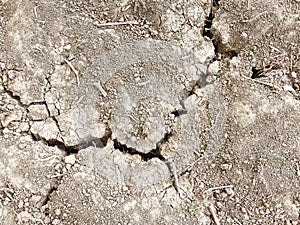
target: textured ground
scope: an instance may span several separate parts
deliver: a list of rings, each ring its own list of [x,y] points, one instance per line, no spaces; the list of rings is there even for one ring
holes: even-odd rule
[[[296,0],[257,1],[251,0],[210,1],[200,0],[151,1],[139,0],[105,1],[55,1],[1,0],[0,6],[0,224],[208,224],[300,224],[300,104],[299,100],[300,42],[300,2]]]

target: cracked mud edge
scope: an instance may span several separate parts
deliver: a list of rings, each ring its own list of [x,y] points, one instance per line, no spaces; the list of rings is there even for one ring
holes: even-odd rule
[[[96,137],[90,138],[90,139],[71,146],[66,145],[63,140],[61,142],[57,139],[47,139],[42,137],[38,134],[32,133],[29,127],[29,131],[21,133],[31,136],[32,140],[36,141],[40,141],[46,145],[52,147],[56,147],[61,150],[67,155],[73,154],[77,154],[80,150],[85,149],[91,146],[95,147],[102,148],[106,146],[109,139],[112,139],[112,133],[109,127],[106,131],[104,136],[100,138]],[[132,155],[140,155],[142,160],[147,161],[153,158],[157,158],[165,162],[167,160],[161,155],[159,146],[163,143],[167,142],[171,136],[171,134],[166,133],[164,137],[156,144],[156,148],[148,153],[142,153],[136,150],[137,149],[130,148],[125,145],[121,144],[117,139],[113,139],[115,149],[117,149],[122,152]],[[21,96],[15,95],[12,91],[7,88],[2,81],[3,91],[8,94],[12,99],[16,100],[19,105],[29,114],[28,107],[32,105],[45,105],[48,113],[48,118],[52,118],[55,122],[60,132],[59,123],[55,116],[51,116],[51,114],[46,101],[36,102],[32,102],[28,104],[24,104],[21,100]],[[180,103],[183,108],[171,112],[176,118],[182,115],[188,113],[182,101]],[[198,81],[190,91],[187,97],[193,94],[194,89],[201,86]],[[27,122],[35,122],[40,120],[31,120],[28,117],[25,119],[29,119]],[[46,79],[51,88],[50,80],[46,78]],[[1,128],[5,128],[0,124]]]
[[[133,148],[130,148],[125,145],[121,144],[117,139],[112,139],[112,133],[110,129],[107,129],[105,134],[102,138],[93,137],[88,140],[79,143],[75,145],[71,146],[66,145],[63,139],[60,140],[56,138],[51,139],[47,139],[37,134],[30,131],[30,122],[36,122],[28,117],[29,111],[28,107],[31,105],[45,105],[48,113],[48,118],[52,118],[55,122],[60,132],[61,132],[58,121],[55,116],[51,116],[46,100],[39,102],[32,102],[28,104],[24,104],[21,100],[20,96],[14,94],[14,92],[10,90],[2,83],[4,90],[11,98],[16,100],[19,105],[26,111],[27,115],[25,118],[29,125],[29,130],[25,132],[22,132],[22,134],[31,136],[33,141],[40,141],[47,146],[56,147],[62,151],[63,151],[65,155],[77,154],[81,150],[91,147],[104,148],[107,144],[108,140],[112,140],[114,144],[114,148],[124,154],[135,155],[139,155],[143,161],[148,161],[154,158],[161,160],[168,168],[170,174],[170,178],[175,179],[177,176],[175,171],[174,173],[174,167],[171,162],[162,155],[160,147],[162,143],[166,143],[172,135],[171,133],[166,133],[162,139],[156,143],[156,148],[152,150],[148,153],[142,153]],[[55,183],[49,190],[46,196],[45,195],[41,203],[43,207],[48,204],[49,200],[51,200],[51,196],[58,188],[62,180],[63,176],[59,176]],[[187,95],[184,99],[194,94],[195,88],[200,88],[206,85],[206,79],[209,74],[204,74],[201,80],[199,79],[190,90]],[[169,113],[172,113],[176,118],[187,113],[187,111],[184,105],[183,100],[180,101],[181,108]],[[174,180],[173,185],[178,192],[178,185],[176,185]],[[51,85],[47,79],[50,89]],[[45,87],[45,93],[47,90]]]
[[[106,134],[103,138],[94,137],[86,141],[79,143],[75,145],[71,146],[66,145],[63,139],[60,140],[56,138],[50,139],[48,140],[38,134],[35,134],[30,131],[30,124],[29,125],[29,131],[24,132],[23,134],[31,136],[34,141],[40,141],[48,146],[55,146],[59,149],[63,151],[65,155],[76,154],[81,150],[92,146],[93,147],[104,148],[107,144],[108,140],[112,140],[112,133],[110,130],[106,130]],[[160,141],[156,143],[156,148],[148,153],[142,153],[133,148],[129,148],[125,145],[123,145],[116,139],[113,140],[114,145],[115,149],[125,154],[134,155],[139,155],[143,161],[147,161],[151,159],[156,158],[160,160],[167,165],[170,173],[170,177],[177,178],[173,168],[172,163],[161,154],[161,150],[160,148],[161,144],[166,143],[172,135],[171,133],[167,133]],[[11,97],[16,100],[21,107],[27,112],[26,118],[26,122],[31,123],[35,121],[28,117],[29,111],[28,106],[38,104],[45,105],[47,110],[48,118],[52,118],[60,132],[61,132],[58,121],[55,116],[51,116],[51,114],[44,96],[43,101],[39,102],[32,102],[28,104],[24,104],[21,100],[21,97],[17,95],[12,91],[6,88],[2,80],[2,84],[6,93]],[[42,205],[46,205],[50,199],[52,194],[56,191],[60,184],[63,176],[59,176],[56,182],[51,188],[45,197]],[[204,73],[201,80],[198,80],[191,89],[188,94],[184,99],[194,94],[194,89],[197,87],[201,87],[205,86],[205,79],[208,75]],[[182,108],[170,113],[178,117],[187,113],[182,100],[180,103]],[[44,90],[44,94],[51,89],[51,84],[49,78],[46,77],[48,87],[46,86]],[[179,188],[174,185],[176,190]],[[59,109],[57,109],[59,114]]]
[[[39,134],[35,134],[30,131],[27,132],[32,138],[35,141],[39,141],[43,142],[47,146],[55,147],[55,146],[64,152],[68,155],[73,154],[77,154],[80,150],[85,149],[92,146],[95,147],[102,148],[106,146],[109,139],[112,139],[112,133],[110,129],[107,129],[105,135],[101,138],[94,137],[86,141],[80,143],[76,145],[70,146],[66,145],[63,141],[60,141],[56,139],[46,139],[40,136]],[[163,155],[161,155],[159,146],[163,143],[168,141],[172,134],[167,134],[156,144],[156,148],[152,150],[148,153],[142,153],[133,148],[130,148],[125,145],[121,144],[117,139],[113,139],[115,149],[117,149],[123,153],[131,155],[140,155],[142,160],[147,161],[153,158],[157,158],[165,162],[167,161]],[[31,105],[45,105],[49,114],[49,110],[46,101],[40,102],[33,102],[27,105],[22,102],[20,96],[14,95],[14,93],[7,89],[3,84],[4,91],[12,98],[16,100],[20,106],[25,109],[28,114],[28,107]],[[182,104],[182,109],[176,110],[170,113],[178,117],[187,113],[186,109]],[[53,119],[59,128],[59,124],[55,116],[48,116]],[[194,94],[191,90],[189,95]],[[195,87],[199,85],[196,84]]]
[[[106,134],[101,138],[97,138],[95,137],[88,140],[80,143],[76,145],[70,146],[66,145],[63,141],[60,141],[56,139],[46,139],[37,134],[32,133],[29,128],[29,130],[26,134],[31,136],[32,140],[36,141],[40,141],[46,145],[54,147],[55,146],[59,149],[63,151],[65,155],[76,154],[81,150],[90,147],[104,148],[107,144],[108,140],[112,140],[112,133],[110,129],[106,129]],[[118,150],[124,154],[135,155],[139,155],[143,161],[148,161],[154,158],[161,160],[167,166],[170,173],[170,178],[175,178],[177,177],[174,171],[174,167],[171,162],[162,155],[160,148],[161,144],[166,143],[172,135],[172,133],[166,133],[162,139],[156,144],[156,148],[148,153],[142,153],[133,148],[130,148],[125,145],[121,144],[117,139],[113,139],[114,147],[117,151]],[[59,176],[54,185],[51,187],[41,203],[41,206],[46,206],[51,199],[51,195],[56,192],[61,182],[63,176]],[[28,105],[23,104],[20,97],[13,94],[13,92],[5,88],[5,92],[7,93],[14,99],[28,112]],[[176,118],[187,113],[183,102],[181,101],[182,108],[171,112]],[[40,102],[38,103],[30,103],[33,104],[45,104],[48,111],[47,102]],[[173,185],[178,192],[178,185],[174,184],[177,183],[174,181]],[[198,81],[193,88],[200,87]],[[192,89],[187,97],[193,94],[193,90]],[[48,116],[50,118],[57,119],[53,116]],[[55,120],[58,127],[59,125],[57,120]]]

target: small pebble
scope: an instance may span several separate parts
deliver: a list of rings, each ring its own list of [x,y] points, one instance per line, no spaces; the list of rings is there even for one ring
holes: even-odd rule
[[[64,49],[69,50],[70,50],[72,46],[70,45],[72,44],[68,44],[64,46]]]
[[[70,170],[72,168],[70,164],[67,164],[66,167],[67,170]]]
[[[60,224],[60,220],[58,219],[54,219],[52,222],[53,225],[56,225]]]
[[[24,204],[25,203],[21,200],[18,205],[18,207],[19,209],[23,208]]]
[[[230,196],[234,196],[235,193],[234,192],[232,188],[226,188],[225,190],[228,195]]]
[[[49,217],[47,215],[44,220],[45,225],[46,224],[49,224],[51,221]]]
[[[8,110],[13,110],[15,108],[14,105],[10,104],[8,104],[7,107]]]
[[[293,87],[289,85],[286,85],[283,87],[284,91],[294,91]]]
[[[56,172],[57,171],[61,171],[61,170],[63,166],[61,164],[57,164],[55,167]]]
[[[74,165],[76,161],[76,159],[75,155],[69,155],[65,157],[65,163],[69,164]]]
[[[232,168],[232,164],[223,164],[220,166],[222,170],[230,170]]]
[[[61,216],[61,210],[60,209],[56,209],[55,211],[55,215],[59,216],[60,214]]]

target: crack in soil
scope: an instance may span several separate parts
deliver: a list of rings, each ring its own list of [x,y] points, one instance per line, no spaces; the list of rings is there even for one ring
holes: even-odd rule
[[[77,154],[80,150],[85,149],[91,146],[102,148],[106,146],[108,141],[112,137],[111,135],[112,133],[110,129],[108,129],[105,135],[101,138],[94,137],[87,140],[79,143],[75,145],[69,146],[64,143],[64,141],[60,141],[57,139],[47,139],[42,137],[38,134],[32,133],[29,127],[29,131],[25,133],[30,135],[34,141],[42,141],[45,145],[58,148],[64,152],[68,155],[73,154]],[[153,158],[157,158],[165,162],[166,160],[163,155],[161,155],[159,146],[163,143],[167,142],[171,135],[172,134],[165,134],[165,136],[156,144],[156,148],[152,150],[148,153],[142,153],[133,148],[130,148],[122,144],[115,139],[114,140],[114,147],[120,151],[131,155],[135,155],[137,154],[141,156],[142,160],[147,161]],[[20,96],[14,95],[13,91],[9,90],[2,84],[5,92],[12,98],[16,100],[20,106],[26,110],[27,114],[29,114],[29,110],[28,107],[32,105],[45,105],[48,114],[48,118],[52,118],[56,124],[56,125],[61,133],[61,131],[58,121],[55,116],[51,116],[50,110],[45,100],[41,102],[31,102],[30,104],[26,104],[22,103]],[[177,117],[178,117],[187,113],[187,111],[184,106],[184,104],[181,100],[182,109],[176,110],[170,113]],[[34,122],[40,120],[30,120],[27,122]],[[50,87],[51,85],[47,78]],[[194,85],[197,86],[197,84]]]
[[[224,58],[228,58],[230,59],[238,55],[238,52],[232,49],[228,49],[222,42],[221,40],[221,36],[222,35],[217,32],[215,32],[211,29],[216,15],[215,16],[215,11],[216,11],[220,8],[220,4],[221,0],[212,0],[210,10],[208,15],[206,18],[204,25],[203,31],[202,33],[203,37],[207,37],[208,38],[212,41],[215,51],[215,56],[213,60],[212,61],[220,60],[219,59],[219,55],[220,55]]]
[[[28,108],[30,105],[35,105],[33,104],[28,105],[23,103],[21,100],[20,96],[14,94],[13,91],[12,91],[8,89],[7,88],[3,83],[2,81],[2,83],[3,89],[5,93],[6,93],[13,99],[17,101],[19,105],[27,111],[28,114],[29,112]]]
[[[59,184],[59,182],[56,186],[52,187],[48,190],[47,195],[46,195],[41,203],[41,208],[46,205],[47,205],[50,200],[50,196],[56,191],[57,191]],[[48,213],[46,210],[45,215],[49,215],[49,211]],[[62,181],[61,180],[60,178],[58,182]]]
[[[202,37],[209,37],[207,38],[212,39],[212,36],[211,29],[214,17],[213,10],[213,6],[211,6],[209,14],[206,18],[205,21],[202,35],[204,36]]]
[[[43,98],[45,102],[46,108],[49,116],[51,116],[51,112],[48,105],[46,101],[46,93],[50,92],[52,88],[52,85],[50,80],[51,76],[50,74],[50,76],[46,76],[45,79],[47,83],[47,84],[44,89]],[[55,103],[52,103],[57,112],[57,115],[61,115],[60,109],[59,109]],[[49,85],[49,87],[46,86]]]
[[[81,142],[78,144],[70,146],[67,145],[63,142],[56,139],[50,139],[48,140],[42,137],[38,134],[34,134],[31,132],[29,132],[29,133],[34,141],[41,141],[48,146],[55,147],[55,146],[61,150],[67,154],[65,155],[77,154],[80,150],[85,149],[91,146],[102,148],[106,146],[107,145],[107,141],[110,139],[111,135],[111,131],[108,131],[105,136],[101,137],[102,138],[93,137],[88,140]]]
[[[45,105],[48,113],[49,118],[52,118],[57,124],[58,126],[58,122],[55,117],[50,115],[50,111],[44,97],[44,101],[38,102],[30,102],[29,104],[25,104],[21,101],[21,97],[17,95],[14,94],[13,91],[9,90],[4,83],[2,79],[1,84],[3,88],[4,93],[8,94],[12,99],[16,100],[17,104],[26,111],[25,122],[27,122],[29,126],[29,130],[25,132],[21,132],[21,134],[30,135],[34,141],[41,141],[48,146],[56,146],[60,149],[65,151],[68,155],[69,154],[68,150],[73,149],[73,145],[71,148],[67,147],[64,143],[54,139],[50,140],[45,140],[47,139],[42,138],[38,135],[34,135],[30,130],[31,126],[30,122],[35,122],[40,120],[34,120],[33,120],[29,118],[29,107],[32,105]],[[46,195],[40,204],[40,208],[41,208],[49,203],[50,197],[57,189],[60,184],[62,177],[62,175],[48,191]],[[0,125],[0,129],[2,130],[5,128],[1,122]],[[14,122],[21,122],[22,120],[18,121],[14,120],[9,123]],[[45,212],[46,215],[50,213]],[[3,69],[1,72],[4,73]]]
[[[165,157],[161,154],[160,145],[167,142],[172,135],[171,132],[169,135],[168,133],[156,144],[156,148],[147,153],[144,153],[140,152],[133,148],[127,147],[127,146],[122,144],[116,139],[113,140],[114,144],[114,148],[117,149],[123,153],[125,153],[131,155],[139,155],[143,161],[148,161],[154,158],[158,158],[160,160],[164,162],[166,161]]]
[[[65,141],[60,137],[58,138],[62,132],[60,125],[57,119],[54,115],[51,115],[51,111],[47,103],[46,98],[46,93],[50,91],[52,87],[50,77],[45,77],[47,84],[44,88],[43,99],[44,101],[36,103],[41,105],[45,105],[48,115],[47,119],[52,118],[56,125],[59,131],[58,135],[56,137],[49,139],[43,137],[38,133],[32,133],[29,125],[29,130],[26,134],[31,136],[33,141],[40,141],[47,146],[56,147],[62,151],[63,151],[65,156],[73,154],[77,154],[80,150],[85,149],[89,147],[94,147],[103,148],[107,146],[108,140],[112,140],[114,148],[124,154],[131,155],[139,155],[141,158],[141,160],[146,162],[152,159],[156,158],[160,160],[166,164],[172,177],[178,178],[174,169],[175,168],[172,164],[161,152],[161,146],[164,144],[169,142],[169,140],[172,136],[172,132],[166,133],[164,135],[157,143],[154,143],[155,148],[150,151],[151,152],[145,153],[141,152],[134,148],[129,147],[125,144],[121,144],[117,139],[112,139],[112,131],[108,128],[107,128],[105,136],[100,138],[98,137],[94,137],[71,146],[67,145]],[[194,90],[198,87],[201,88],[207,84],[205,80],[209,74],[203,74],[206,72],[202,72],[201,80],[196,81],[187,94],[180,99],[181,108],[177,109],[170,113],[177,117],[178,117],[187,113],[187,109],[185,108],[184,101],[186,99],[190,96],[194,94]],[[28,106],[36,104],[35,103],[23,104],[20,96],[14,95],[13,91],[6,88],[4,90],[14,99],[25,109],[27,113],[27,119],[29,119],[29,123],[34,121],[28,118],[29,112]],[[60,184],[60,182],[63,176],[62,175],[55,186],[50,188],[48,193],[43,202],[43,205],[46,205],[50,199],[51,194],[56,191]],[[212,8],[210,13],[211,21],[206,26],[210,33],[210,28],[212,23],[213,15]],[[61,113],[55,104],[53,105],[58,111],[59,115]],[[178,186],[174,188],[178,191]]]

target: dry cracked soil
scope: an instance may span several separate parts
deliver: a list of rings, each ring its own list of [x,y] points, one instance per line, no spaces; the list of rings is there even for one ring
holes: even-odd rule
[[[0,224],[7,225],[76,224],[80,225],[107,224],[238,224],[269,224],[300,225],[300,59],[300,0],[292,0],[109,0],[72,1],[68,0],[0,0]]]

